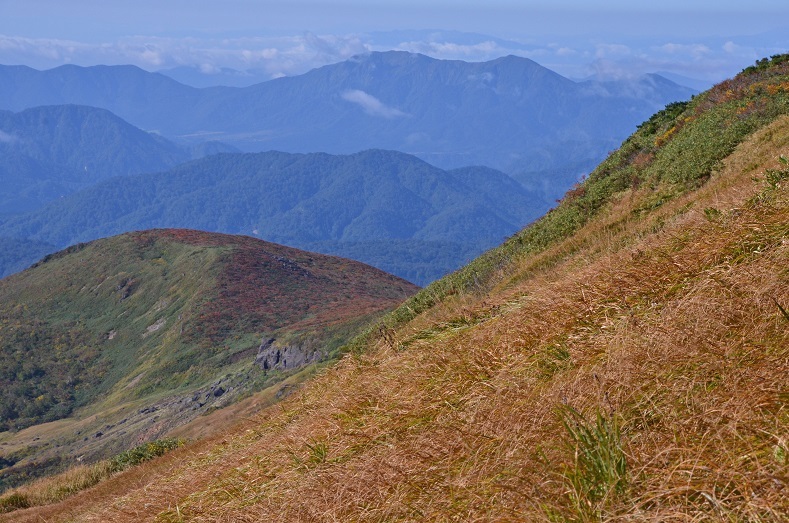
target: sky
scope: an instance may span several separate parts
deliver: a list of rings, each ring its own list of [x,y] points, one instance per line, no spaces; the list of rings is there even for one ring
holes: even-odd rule
[[[0,0],[0,65],[26,65],[42,70],[62,65],[133,64],[151,71],[190,67],[223,84],[229,70],[246,72],[247,83],[287,75],[294,75],[365,52],[395,49],[422,53],[436,58],[484,61],[511,54],[527,57],[567,77],[579,79],[594,75],[612,77],[657,72],[679,75],[710,84],[728,78],[760,58],[789,51],[789,3],[785,0],[741,0],[640,2],[636,0],[555,0],[551,1],[513,0],[277,0]]]

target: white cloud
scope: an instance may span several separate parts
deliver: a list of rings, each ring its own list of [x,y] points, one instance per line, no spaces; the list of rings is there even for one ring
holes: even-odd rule
[[[579,79],[594,73],[607,77],[631,76],[647,72],[666,71],[716,82],[731,76],[758,58],[782,52],[780,36],[773,39],[732,41],[694,36],[691,41],[672,38],[646,40],[622,37],[615,43],[581,37],[555,38],[541,43],[532,39],[520,42],[464,33],[423,33],[389,36],[384,33],[336,35],[308,33],[286,36],[251,36],[228,38],[125,37],[102,43],[91,43],[62,39],[41,39],[0,35],[0,64],[24,64],[42,70],[68,63],[87,66],[98,64],[133,64],[148,70],[160,70],[183,66],[193,67],[207,75],[223,73],[223,69],[236,70],[249,77],[251,83],[265,79],[302,74],[314,68],[346,60],[355,55],[394,49],[425,54],[434,58],[485,61],[511,54],[530,58],[563,75]]]
[[[636,45],[626,40],[627,45],[600,43],[594,45],[595,53],[594,58],[589,57],[584,74],[576,74],[579,79],[591,74],[604,79],[618,79],[632,77],[648,73],[672,73],[700,81],[699,85],[706,82],[712,84],[731,77],[758,58],[770,54],[770,49],[738,45],[731,42],[724,43],[715,39],[703,40],[690,40],[682,42],[667,39],[651,41],[649,45]],[[583,49],[576,44],[576,49]],[[575,62],[579,57],[572,57]]]
[[[632,67],[632,62],[628,64],[610,60],[598,59],[593,62],[590,66],[590,72],[596,79],[605,81],[612,80],[619,80],[632,79],[638,76],[643,72],[640,68],[636,69]]]
[[[357,104],[368,114],[372,116],[383,117],[389,119],[407,116],[407,114],[395,108],[388,106],[375,97],[361,90],[349,90],[342,93],[341,96],[344,100]]]
[[[199,64],[198,68],[202,74],[212,75],[217,74],[221,72],[221,68],[214,64],[208,63]]]
[[[577,54],[577,51],[571,48],[567,47],[561,47],[556,50],[556,54],[559,56],[571,56]]]
[[[156,67],[160,67],[166,62],[159,50],[151,47],[147,47],[141,51],[139,55],[139,59],[144,63]]]
[[[631,54],[631,47],[621,44],[607,44],[603,43],[595,45],[596,51],[595,56],[600,59],[612,56],[626,56]]]
[[[13,143],[17,141],[19,139],[15,136],[7,133],[1,130],[0,131],[0,143]]]
[[[319,35],[308,33],[298,36],[276,37],[255,37],[211,39],[156,37],[129,37],[110,42],[96,44],[54,39],[37,39],[0,35],[0,63],[10,64],[18,63],[44,69],[67,63],[86,65],[104,64],[108,65],[131,64],[150,70],[165,69],[180,66],[193,66],[209,74],[224,68],[243,70],[252,69],[264,71],[271,77],[304,73],[313,68],[347,59],[354,55],[369,52],[370,48],[359,36]]]
[[[13,56],[27,57],[35,59],[55,61],[60,63],[69,61],[69,57],[91,47],[91,46],[74,41],[54,39],[37,39],[21,37],[13,37],[0,35],[0,57]]]
[[[711,50],[708,46],[701,44],[687,44],[667,43],[655,49],[657,50],[672,55],[682,55],[698,59],[702,58],[710,54]]]
[[[733,54],[737,52],[739,48],[735,43],[731,41],[727,41],[723,46],[722,48],[726,53]]]
[[[401,43],[395,47],[398,50],[424,54],[435,58],[446,59],[486,60],[492,57],[497,57],[507,53],[507,50],[502,48],[492,41],[485,41],[474,44],[461,44],[445,41],[441,42],[433,41],[409,41]]]

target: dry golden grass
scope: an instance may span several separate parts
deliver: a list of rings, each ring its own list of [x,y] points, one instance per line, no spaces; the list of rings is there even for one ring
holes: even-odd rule
[[[787,521],[789,515],[789,320],[780,308],[789,309],[789,181],[767,190],[762,172],[777,167],[776,157],[789,153],[789,119],[783,118],[755,135],[735,152],[705,186],[646,215],[632,212],[648,195],[646,188],[626,193],[576,235],[538,255],[521,260],[518,271],[502,276],[499,286],[485,296],[454,296],[380,339],[369,352],[344,358],[336,367],[325,370],[298,393],[224,435],[175,452],[54,506],[15,512],[13,521],[344,521]],[[590,418],[596,414],[620,422],[628,467],[626,492],[596,500],[579,499],[568,480],[575,461],[559,411],[566,404]]]
[[[102,461],[91,465],[80,465],[72,468],[61,474],[51,477],[43,478],[9,492],[0,497],[0,507],[7,509],[15,505],[32,506],[46,505],[58,502],[78,492],[91,487],[110,477],[113,473],[110,461]]]

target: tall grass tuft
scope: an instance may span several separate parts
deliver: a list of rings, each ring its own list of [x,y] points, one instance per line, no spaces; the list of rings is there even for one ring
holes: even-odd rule
[[[6,496],[0,498],[0,513],[9,512],[20,509],[31,507],[30,501],[26,495],[14,492]]]
[[[598,410],[593,419],[588,420],[573,407],[566,405],[559,408],[559,416],[567,433],[565,443],[568,449],[573,455],[573,463],[564,470],[563,475],[568,485],[573,506],[579,517],[580,521],[595,520],[599,518],[601,509],[611,502],[626,494],[628,487],[627,460],[623,447],[619,421],[616,415],[608,416]]]

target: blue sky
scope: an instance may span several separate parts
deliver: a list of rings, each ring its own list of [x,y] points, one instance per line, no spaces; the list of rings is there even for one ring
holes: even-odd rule
[[[131,63],[152,71],[188,65],[213,75],[223,68],[255,71],[255,79],[295,74],[366,51],[396,49],[419,52],[443,59],[486,60],[509,54],[524,55],[568,77],[581,78],[594,74],[613,76],[649,72],[667,72],[713,82],[730,76],[759,58],[789,50],[789,1],[765,0],[700,2],[671,0],[657,2],[556,0],[549,2],[502,0],[477,1],[463,0],[301,0],[279,1],[229,0],[71,0],[0,0],[0,64],[25,64],[41,69],[68,63],[83,65]]]

